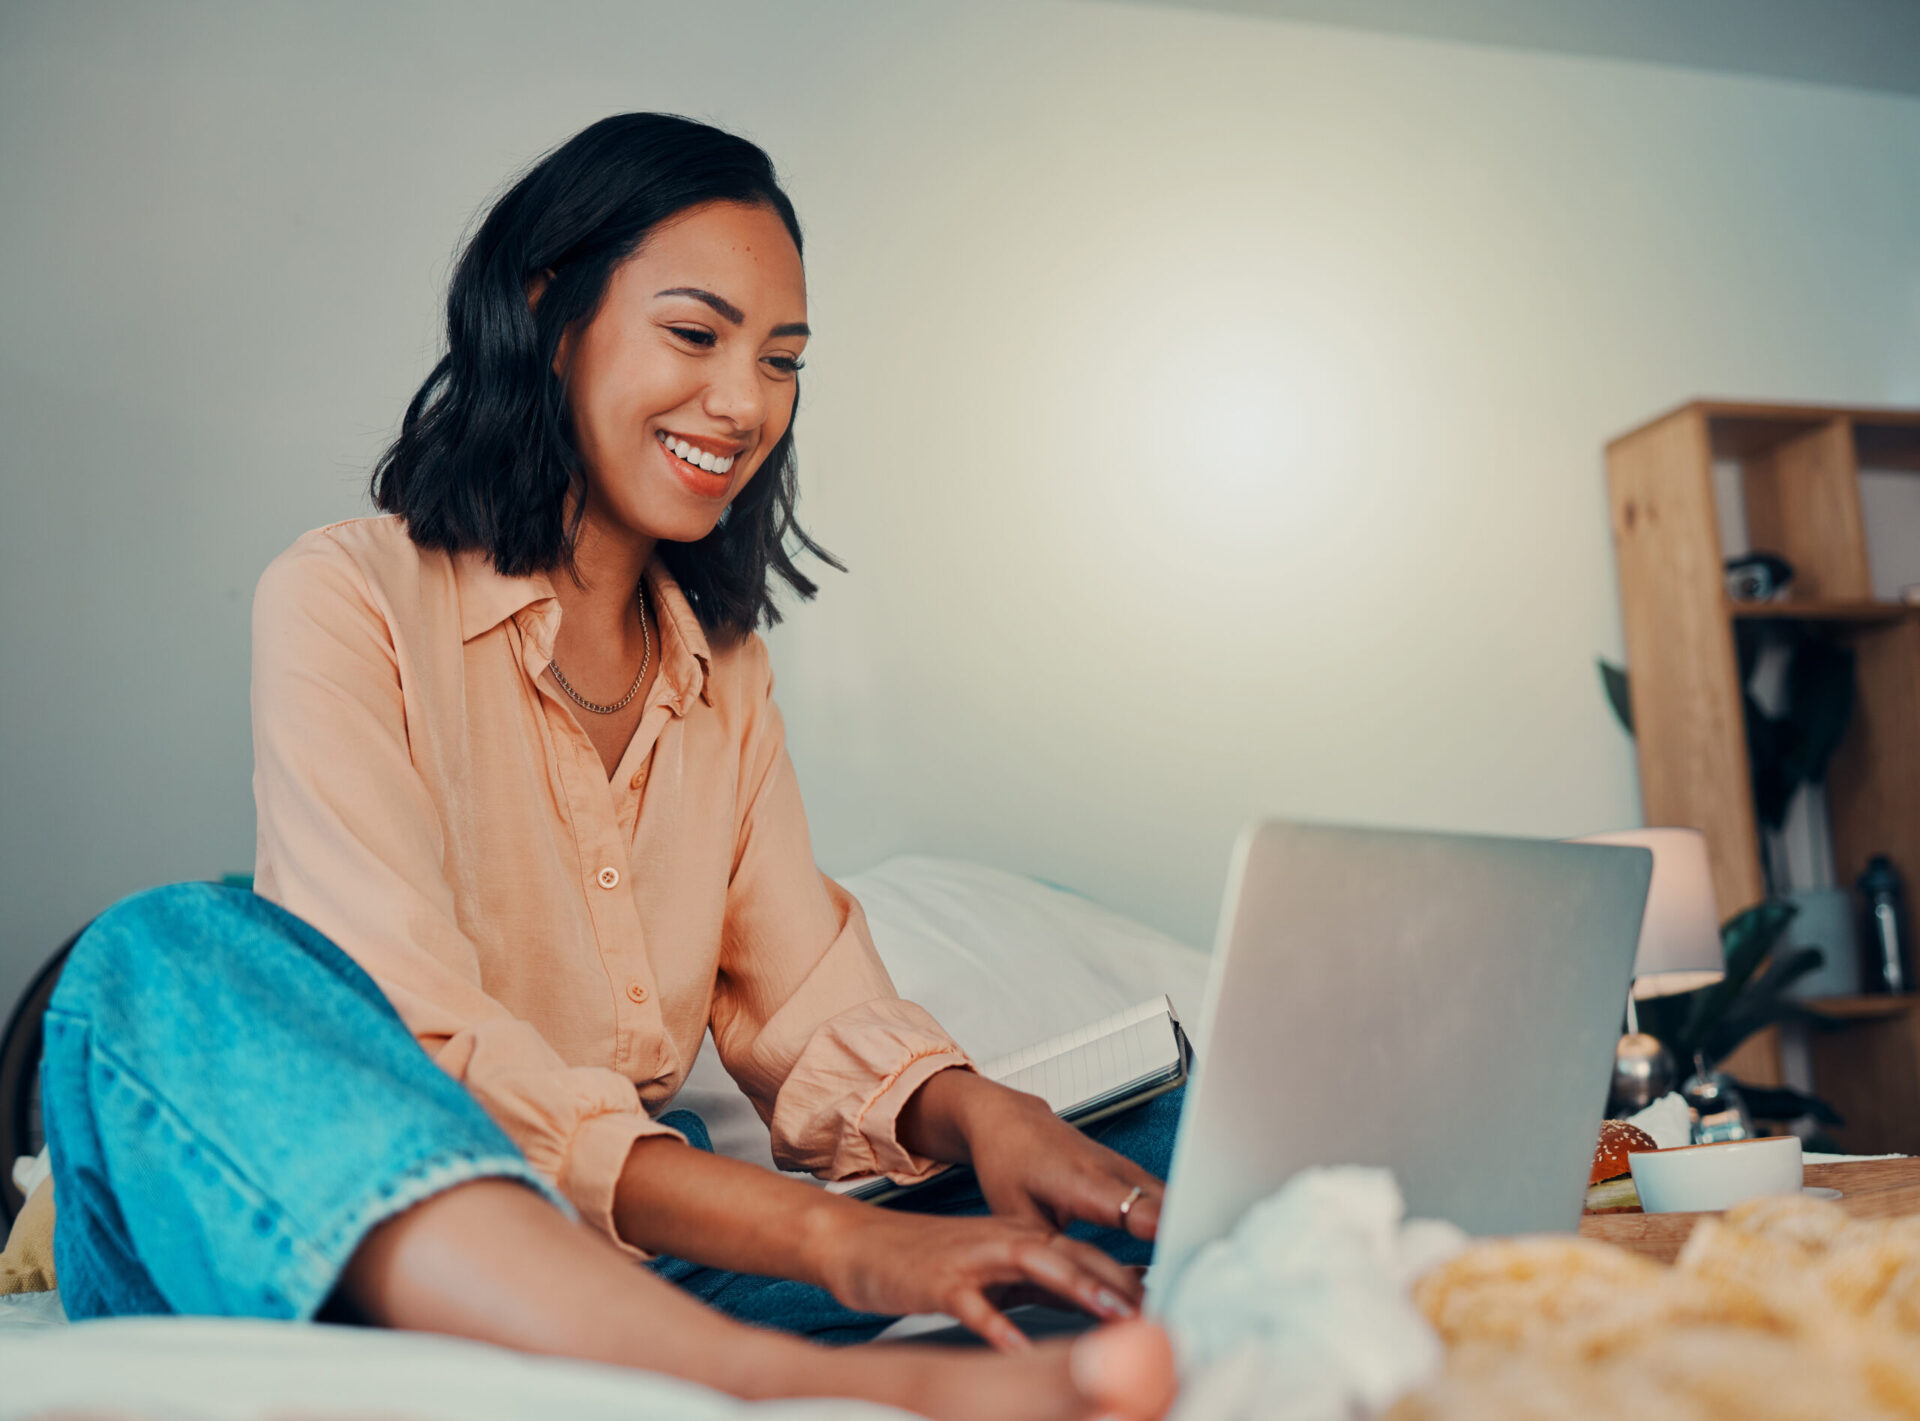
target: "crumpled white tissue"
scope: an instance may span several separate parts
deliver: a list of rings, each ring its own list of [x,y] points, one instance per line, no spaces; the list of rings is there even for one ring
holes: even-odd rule
[[[1626,1123],[1640,1129],[1652,1138],[1659,1149],[1683,1147],[1692,1143],[1692,1113],[1684,1098],[1676,1092],[1669,1092],[1643,1110],[1627,1118]]]
[[[1390,1170],[1350,1166],[1303,1170],[1280,1191],[1251,1209],[1227,1238],[1208,1245],[1170,1283],[1158,1311],[1172,1329],[1184,1383],[1175,1421],[1345,1421],[1375,1413],[1439,1368],[1443,1345],[1409,1299],[1410,1280],[1466,1247],[1466,1235],[1452,1223],[1403,1219],[1404,1203]]]

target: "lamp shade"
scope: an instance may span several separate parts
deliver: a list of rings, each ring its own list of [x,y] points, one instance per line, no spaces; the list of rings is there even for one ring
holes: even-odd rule
[[[1705,837],[1696,829],[1663,827],[1603,833],[1583,837],[1575,842],[1647,848],[1654,854],[1654,867],[1637,950],[1632,997],[1643,1000],[1690,991],[1723,979],[1725,964]]]

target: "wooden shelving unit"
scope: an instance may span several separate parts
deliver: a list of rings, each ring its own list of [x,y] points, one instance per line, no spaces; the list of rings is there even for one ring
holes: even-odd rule
[[[1809,999],[1805,1005],[1828,1018],[1847,1020],[1897,1018],[1905,1015],[1920,1002],[1920,997],[1913,994],[1888,995],[1883,994]]]
[[[1719,908],[1725,917],[1764,898],[1733,630],[1737,618],[1816,622],[1857,653],[1858,698],[1853,721],[1827,775],[1838,882],[1852,882],[1875,852],[1888,854],[1920,902],[1920,607],[1874,600],[1860,493],[1860,468],[1920,471],[1920,411],[1700,400],[1675,409],[1609,443],[1607,463],[1644,810],[1648,824],[1695,826],[1706,833]],[[1883,1013],[1854,1011],[1846,1025],[1812,1039],[1819,1088],[1850,1120],[1842,1136],[1849,1148],[1920,1152],[1920,1008],[1909,1000]],[[1712,476],[1716,459],[1738,463],[1752,546],[1784,555],[1797,571],[1788,601],[1734,604],[1726,596]],[[1757,1038],[1730,1064],[1747,1079],[1779,1080],[1777,1042]]]

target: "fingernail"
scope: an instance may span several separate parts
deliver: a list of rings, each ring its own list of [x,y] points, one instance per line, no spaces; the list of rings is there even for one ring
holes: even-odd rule
[[[1133,1316],[1133,1308],[1122,1298],[1109,1290],[1101,1289],[1095,1295],[1096,1302],[1100,1308],[1124,1318]]]

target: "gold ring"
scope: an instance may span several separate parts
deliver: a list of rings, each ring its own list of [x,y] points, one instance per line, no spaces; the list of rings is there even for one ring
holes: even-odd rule
[[[1144,1190],[1138,1185],[1132,1187],[1130,1191],[1119,1207],[1118,1213],[1119,1221],[1118,1227],[1123,1231],[1127,1231],[1130,1211],[1143,1196]]]

